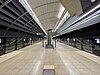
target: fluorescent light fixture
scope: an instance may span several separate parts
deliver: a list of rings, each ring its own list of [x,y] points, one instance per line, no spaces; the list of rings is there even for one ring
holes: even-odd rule
[[[29,38],[30,42],[32,39],[33,38]]]
[[[58,20],[59,19],[56,24],[54,28],[55,29],[57,26],[62,15],[65,10],[65,8],[61,5],[63,4],[60,4],[59,8],[60,9],[58,10],[63,12],[59,12],[57,16]],[[54,30],[54,31],[55,31],[56,30]]]
[[[75,41],[75,39],[72,40]]]
[[[23,41],[26,41],[26,39],[23,39]]]
[[[67,11],[66,13],[60,22],[56,27],[54,31],[56,31],[63,23],[63,22],[65,19],[70,17],[69,11],[68,13]]]
[[[83,15],[72,23],[69,25],[71,25],[83,18],[91,13],[97,9],[100,8],[100,4],[98,4],[98,5],[85,14]],[[88,21],[91,20],[90,18]],[[94,19],[96,17],[95,15]],[[84,21],[83,23],[85,23]],[[98,16],[98,15],[97,14],[97,16]],[[92,17],[92,19],[93,19],[93,18]],[[81,22],[81,24],[82,24],[82,23]]]
[[[48,36],[43,36],[46,38]]]
[[[88,12],[80,17],[79,19],[81,19],[88,15],[97,9],[100,8],[100,4],[98,5]]]
[[[47,35],[46,31],[45,31],[40,22],[36,16],[32,9],[28,3],[27,0],[19,0],[19,1],[23,6],[29,13],[37,23],[39,25],[46,35]]]
[[[0,43],[2,43],[1,37],[0,39]]]
[[[36,34],[39,35],[39,33]]]
[[[100,39],[95,39],[96,41],[96,43],[100,43]]]
[[[83,24],[99,16],[100,16],[100,14],[99,14],[97,15],[96,15],[90,18],[85,20],[86,21],[79,23],[82,24]]]
[[[91,2],[97,1],[95,0],[91,0]]]
[[[89,42],[89,39],[86,41]]]
[[[69,38],[67,38],[67,41],[69,41]]]
[[[61,16],[65,9],[60,3],[59,10],[59,11],[63,11],[61,12],[59,12],[58,16],[59,20]]]

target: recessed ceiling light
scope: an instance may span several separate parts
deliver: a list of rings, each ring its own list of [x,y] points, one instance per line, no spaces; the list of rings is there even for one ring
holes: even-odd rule
[[[91,0],[91,2],[97,1],[95,0]]]

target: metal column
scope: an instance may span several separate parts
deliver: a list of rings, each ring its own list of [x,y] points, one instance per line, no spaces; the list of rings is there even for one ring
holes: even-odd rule
[[[17,50],[17,38],[15,38],[15,50]]]
[[[7,53],[6,52],[6,37],[3,37],[3,54]]]
[[[81,50],[84,50],[83,45],[83,39],[81,37]]]

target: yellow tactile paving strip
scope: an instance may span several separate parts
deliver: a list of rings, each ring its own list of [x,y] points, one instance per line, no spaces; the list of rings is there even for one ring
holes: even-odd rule
[[[22,52],[9,54],[7,57],[11,56],[6,60],[0,63],[0,75],[42,75],[42,73],[44,65],[54,65],[55,69],[56,75],[100,75],[100,64],[93,61],[94,60],[88,59],[92,57],[89,54],[87,58],[85,55],[84,57],[85,53],[83,56],[81,51],[81,53],[78,52],[80,51],[69,46],[65,45],[61,43],[57,43],[57,48],[55,49],[46,49],[46,50],[40,46],[42,46],[41,42],[36,44],[32,45],[23,49],[24,50],[19,50],[17,51],[22,51]],[[6,57],[2,56],[1,56],[3,60],[3,58],[6,59],[4,58]],[[97,60],[100,61],[100,59]],[[11,55],[13,56],[12,58]],[[86,54],[87,55],[87,52]],[[14,54],[14,57],[13,55]]]

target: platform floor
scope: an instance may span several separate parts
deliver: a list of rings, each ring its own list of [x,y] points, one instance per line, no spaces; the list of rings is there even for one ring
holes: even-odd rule
[[[61,43],[58,43],[57,41],[57,48],[55,49],[45,49],[41,47],[43,45],[40,43],[38,43],[24,48],[8,54],[1,56],[0,57],[0,75],[42,75],[43,70],[43,66],[46,65],[54,65],[55,69],[56,75],[100,75],[100,57],[90,54],[74,48]]]

